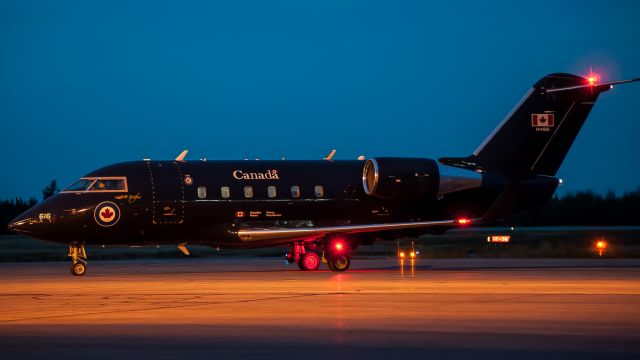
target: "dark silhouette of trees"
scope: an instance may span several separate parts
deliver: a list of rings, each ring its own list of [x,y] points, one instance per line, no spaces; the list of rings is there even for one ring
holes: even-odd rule
[[[31,197],[30,199],[26,201],[21,198],[17,198],[8,200],[0,200],[0,234],[6,234],[10,233],[7,227],[10,221],[28,209],[37,204],[37,200],[35,197]]]
[[[511,216],[506,222],[513,225],[529,226],[621,226],[640,225],[640,187],[636,191],[630,192],[618,197],[612,191],[603,196],[590,191],[578,192],[567,195],[561,198],[557,197],[542,207],[523,213]]]
[[[57,181],[54,179],[55,180],[51,180],[50,184],[45,187],[42,191],[43,196],[43,200],[45,200],[50,197],[58,193],[60,190],[57,185]]]

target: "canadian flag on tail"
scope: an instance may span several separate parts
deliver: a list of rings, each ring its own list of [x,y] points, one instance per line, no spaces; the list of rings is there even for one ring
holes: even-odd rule
[[[531,114],[531,126],[534,127],[553,127],[554,125],[554,114]]]

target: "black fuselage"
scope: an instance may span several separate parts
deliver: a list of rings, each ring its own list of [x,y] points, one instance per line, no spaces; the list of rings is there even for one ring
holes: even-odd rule
[[[80,241],[94,245],[132,245],[194,243],[214,246],[237,247],[254,247],[280,244],[289,240],[241,241],[234,231],[243,227],[286,228],[301,228],[378,223],[386,223],[480,217],[489,209],[508,182],[504,177],[490,174],[476,175],[481,178],[481,185],[470,189],[440,195],[436,192],[408,199],[388,199],[367,195],[363,189],[363,161],[282,161],[139,161],[114,164],[87,174],[85,178],[125,177],[128,191],[64,191],[39,204],[20,218],[30,220],[17,230],[33,237],[64,243]],[[523,206],[545,202],[552,195],[557,183],[543,179],[524,183],[530,189],[520,194],[543,193],[544,197],[522,197],[519,201]],[[119,209],[119,218],[114,226],[102,226],[96,219],[96,207],[103,202],[113,202]],[[362,237],[363,241],[382,236],[415,235],[446,230],[445,227],[401,231],[370,233]],[[437,177],[446,177],[438,171]]]

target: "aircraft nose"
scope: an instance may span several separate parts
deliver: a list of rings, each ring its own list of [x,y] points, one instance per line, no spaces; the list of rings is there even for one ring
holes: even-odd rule
[[[30,210],[13,219],[8,225],[8,229],[13,232],[18,233],[28,233],[27,227],[31,221],[31,215]]]
[[[56,241],[63,238],[67,235],[69,230],[75,230],[76,226],[69,227],[69,221],[65,222],[64,210],[59,203],[57,199],[58,195],[54,195],[28,209],[17,217],[9,222],[8,229],[14,233],[37,239],[52,241]]]

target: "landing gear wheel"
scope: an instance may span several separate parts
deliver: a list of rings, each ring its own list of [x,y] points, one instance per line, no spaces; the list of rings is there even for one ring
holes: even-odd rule
[[[350,264],[350,259],[348,256],[344,255],[338,255],[331,257],[328,261],[328,266],[331,271],[338,272],[343,272],[347,270],[349,268]]]
[[[83,276],[86,272],[86,262],[78,262],[74,264],[73,264],[71,268],[71,274],[75,276]]]
[[[314,271],[318,269],[320,265],[320,258],[318,254],[312,251],[309,251],[302,255],[298,264],[299,268],[304,271]]]
[[[72,265],[70,270],[72,275],[77,276],[81,276],[86,273],[87,265],[87,257],[85,249],[83,244],[73,243],[69,245],[69,252],[68,256],[72,258]]]

